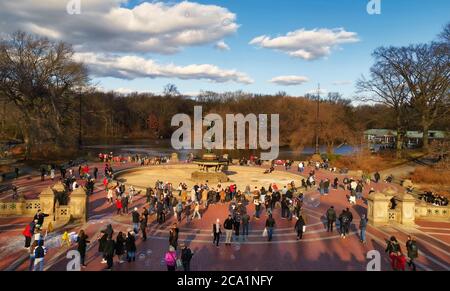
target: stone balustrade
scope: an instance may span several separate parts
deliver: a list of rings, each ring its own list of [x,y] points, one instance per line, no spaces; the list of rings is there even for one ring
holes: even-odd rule
[[[65,191],[64,186],[60,183],[58,183],[53,186],[43,190],[40,194],[39,199],[26,200],[22,197],[15,201],[0,201],[0,217],[5,216],[16,216],[33,217],[40,208],[45,213],[49,214],[50,216],[47,220],[48,222],[53,221],[55,225],[62,225],[66,224],[73,219],[85,222],[87,221],[88,206],[88,198],[84,188],[80,187],[73,191],[70,196],[68,205],[56,205],[55,209],[53,209],[54,205],[54,191],[59,192]]]

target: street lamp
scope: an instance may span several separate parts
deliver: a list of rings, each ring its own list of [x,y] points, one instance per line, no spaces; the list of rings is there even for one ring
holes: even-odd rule
[[[320,103],[320,84],[318,84],[317,98],[317,102],[316,119],[315,138],[315,154],[320,154],[319,141],[319,135],[320,125],[319,121]]]
[[[79,130],[78,145],[80,151],[82,148],[82,96],[81,89],[78,94],[79,96]]]

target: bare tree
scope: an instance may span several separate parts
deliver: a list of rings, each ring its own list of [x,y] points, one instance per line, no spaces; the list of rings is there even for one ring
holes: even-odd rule
[[[176,85],[170,83],[165,86],[163,91],[163,95],[168,96],[179,96],[180,94]]]
[[[68,141],[70,136],[65,131],[65,127],[74,120],[73,111],[74,96],[73,92],[75,88],[84,86],[88,81],[85,66],[72,60],[73,52],[72,47],[65,43],[54,43],[45,38],[39,38],[19,31],[7,38],[0,39],[0,93],[15,104],[22,114],[22,127],[27,155],[30,154],[31,146],[40,142],[50,141],[56,144]]]
[[[398,74],[403,78],[408,88],[411,95],[411,105],[421,114],[421,124],[423,131],[423,148],[427,152],[429,143],[429,130],[434,121],[448,113],[450,108],[449,98],[450,78],[450,55],[448,52],[448,45],[441,43],[433,43],[429,44],[423,44],[397,48],[398,47],[381,48],[377,49],[374,54],[375,57],[388,65]]]
[[[395,125],[397,133],[396,142],[396,147],[397,157],[400,158],[403,146],[404,136],[406,132],[405,123],[410,96],[408,87],[404,79],[399,75],[393,69],[385,60],[375,55],[376,59],[376,63],[370,68],[370,79],[366,79],[363,75],[356,83],[357,93],[362,95],[358,96],[359,101],[368,102],[373,102],[382,104],[392,108],[395,115],[396,124]]]

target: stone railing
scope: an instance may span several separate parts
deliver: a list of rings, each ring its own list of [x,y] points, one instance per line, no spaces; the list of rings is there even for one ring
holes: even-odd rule
[[[433,220],[450,220],[450,206],[436,206],[422,202],[418,203],[417,202],[415,209],[415,213],[416,219]]]
[[[397,212],[399,211],[395,210],[389,209],[388,212],[388,221],[391,222],[399,222],[399,216]]]
[[[32,216],[36,213],[39,208],[40,210],[40,200],[38,199],[28,200],[20,199],[16,201],[0,202],[0,216],[12,216],[17,215]]]

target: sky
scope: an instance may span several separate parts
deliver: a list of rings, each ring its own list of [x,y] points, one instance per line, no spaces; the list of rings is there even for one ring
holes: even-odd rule
[[[114,90],[125,93],[134,91],[160,93],[167,83],[175,84],[181,93],[193,95],[202,90],[221,92],[241,90],[252,93],[269,94],[284,91],[293,96],[299,96],[316,91],[319,83],[323,93],[338,92],[351,99],[355,94],[355,82],[362,74],[367,75],[373,62],[371,54],[378,46],[398,46],[431,41],[440,33],[444,25],[450,21],[450,0],[380,0],[381,6],[380,14],[369,14],[367,8],[368,0],[226,0],[170,1],[108,0],[0,0],[0,34],[4,36],[19,29],[46,37],[71,43],[76,51],[74,58],[88,65],[91,81],[102,90]]]

